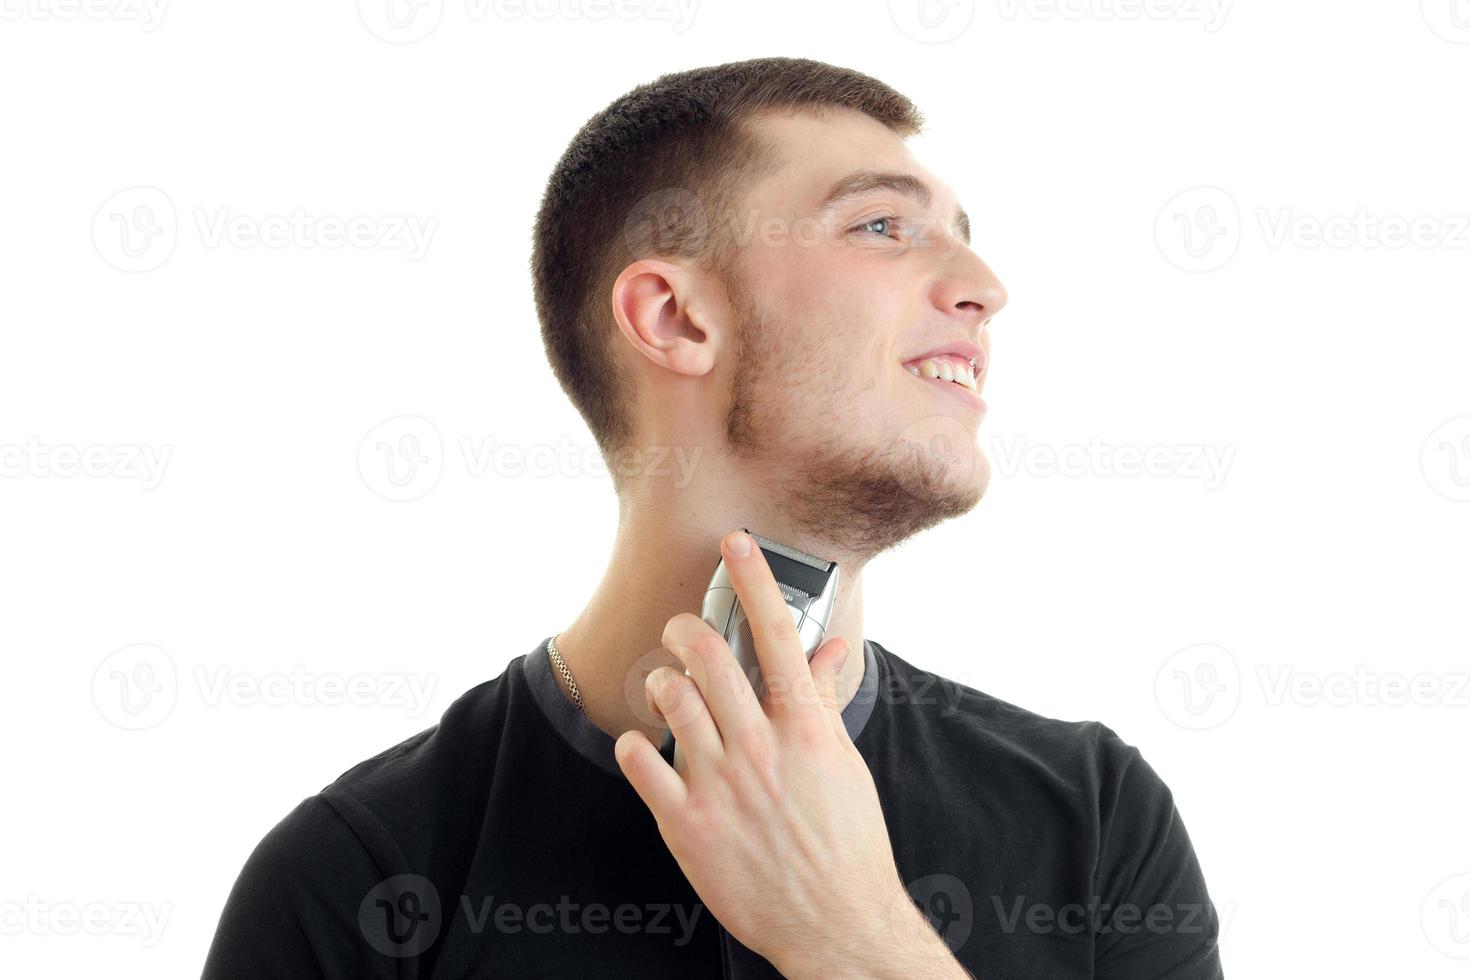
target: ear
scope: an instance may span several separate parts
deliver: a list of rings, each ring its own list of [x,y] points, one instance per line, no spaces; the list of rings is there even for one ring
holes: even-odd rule
[[[718,313],[712,312],[710,282],[695,263],[685,266],[657,259],[635,261],[624,269],[612,286],[611,301],[614,317],[625,338],[641,353],[659,366],[685,375],[700,376],[709,372],[715,364],[717,347],[723,342],[724,322]]]

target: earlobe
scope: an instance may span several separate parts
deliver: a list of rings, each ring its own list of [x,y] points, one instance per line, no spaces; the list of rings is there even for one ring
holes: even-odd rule
[[[614,318],[623,337],[648,359],[662,367],[683,374],[698,376],[708,373],[714,366],[714,351],[720,330],[703,313],[704,305],[699,302],[701,282],[690,270],[672,263],[651,259],[633,262],[615,279],[610,296]]]

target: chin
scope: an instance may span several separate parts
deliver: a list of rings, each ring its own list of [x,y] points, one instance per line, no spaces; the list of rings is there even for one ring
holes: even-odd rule
[[[977,448],[976,453],[977,458],[975,465],[969,474],[969,482],[972,493],[972,499],[971,508],[979,503],[988,487],[990,481],[991,471],[988,459]]]
[[[972,490],[977,501],[988,484],[990,476],[989,462],[978,443],[976,427],[971,420],[962,420],[950,414],[925,415],[909,424],[891,441],[891,452],[885,454],[894,464],[913,468],[915,488],[920,492],[934,492],[942,487],[951,493],[963,494]]]
[[[991,474],[989,461],[976,446],[971,454],[949,452],[934,461],[939,474],[928,495],[932,501],[936,510],[941,511],[947,517],[959,516],[972,510],[982,499],[989,483]]]
[[[902,438],[840,448],[840,443],[829,442],[806,453],[783,494],[794,522],[828,540],[842,541],[849,551],[870,555],[878,553],[942,522],[969,513],[981,499],[990,480],[990,465],[976,443],[973,431],[950,416],[947,420],[932,417],[922,426],[908,426]]]

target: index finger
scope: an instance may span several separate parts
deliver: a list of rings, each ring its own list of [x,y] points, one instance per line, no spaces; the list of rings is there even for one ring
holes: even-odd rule
[[[790,608],[758,543],[744,531],[729,532],[722,540],[721,546],[728,573],[749,623],[766,689],[784,696],[773,699],[777,705],[784,703],[790,692],[807,689],[812,682],[810,667]],[[743,541],[749,551],[743,555],[737,552]]]

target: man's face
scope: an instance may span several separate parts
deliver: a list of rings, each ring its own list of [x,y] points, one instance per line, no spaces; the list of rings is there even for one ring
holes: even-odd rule
[[[984,408],[976,394],[987,376],[989,338],[985,326],[1007,301],[1004,287],[966,244],[966,224],[948,187],[914,161],[902,139],[866,115],[843,110],[824,122],[804,115],[767,116],[754,125],[781,160],[780,168],[754,185],[733,218],[739,245],[728,288],[738,319],[728,429],[732,449],[782,500],[794,522],[822,538],[847,542],[855,552],[876,553],[928,527],[972,509],[988,486],[989,465],[975,443]],[[862,182],[855,193],[832,200],[832,190],[857,175],[900,174],[928,185],[930,200],[877,179]],[[969,385],[934,377],[920,356],[936,351],[953,351],[930,361],[941,374],[976,363],[980,371]]]

